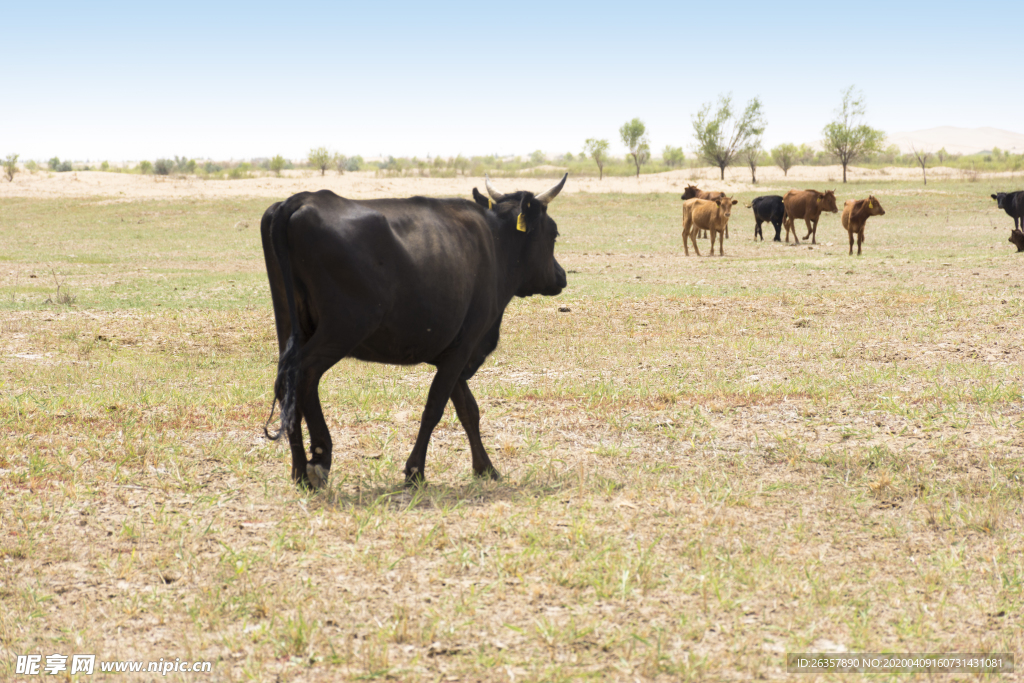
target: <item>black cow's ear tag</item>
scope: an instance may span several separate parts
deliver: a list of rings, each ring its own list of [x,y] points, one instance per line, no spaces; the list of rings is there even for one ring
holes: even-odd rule
[[[488,203],[488,210],[492,209],[493,205],[493,203],[491,199],[489,198],[487,199]]]
[[[521,232],[526,232],[525,214],[520,213],[517,219],[516,229]]]

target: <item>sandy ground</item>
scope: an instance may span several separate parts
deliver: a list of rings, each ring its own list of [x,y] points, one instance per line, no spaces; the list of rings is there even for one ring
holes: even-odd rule
[[[358,199],[420,195],[470,197],[473,186],[484,190],[483,177],[433,178],[411,177],[379,177],[373,172],[320,175],[313,171],[286,172],[282,177],[268,176],[237,180],[205,180],[190,176],[159,176],[87,171],[61,173],[24,171],[15,175],[13,183],[0,181],[0,198],[13,197],[51,198],[62,197],[93,197],[116,201],[130,201],[143,199],[257,197],[283,199],[297,192],[329,189],[340,195]],[[631,177],[606,177],[601,180],[590,177],[570,177],[564,191],[568,193],[646,193],[679,192],[692,182],[702,188],[733,192],[812,187],[835,187],[842,183],[841,166],[803,166],[790,169],[787,177],[775,166],[757,169],[758,185],[749,184],[750,170],[742,166],[727,169],[725,182],[720,181],[718,168],[689,169]],[[848,173],[849,180],[912,181],[921,179],[921,170],[904,168],[869,169],[851,168]],[[494,185],[501,191],[531,190],[543,191],[557,180],[540,178],[495,178]],[[946,167],[928,169],[929,179],[965,179],[963,171]],[[1014,173],[977,174],[986,178],[1010,178]]]

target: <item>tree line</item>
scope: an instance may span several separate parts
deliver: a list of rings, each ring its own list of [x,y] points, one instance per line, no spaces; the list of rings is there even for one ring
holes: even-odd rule
[[[733,103],[731,94],[719,96],[717,103],[705,103],[692,118],[696,155],[708,164],[719,168],[723,181],[726,168],[740,161],[750,168],[752,180],[756,184],[756,170],[764,158],[763,135],[767,125],[761,101],[756,96],[740,111]],[[885,137],[884,133],[863,123],[866,111],[863,95],[851,86],[842,92],[842,101],[835,118],[824,127],[822,144],[825,152],[835,158],[843,167],[843,183],[847,181],[847,168],[853,161],[880,150]],[[650,157],[650,148],[645,124],[637,117],[622,126],[619,131],[621,141],[626,147],[639,177],[641,167]],[[805,145],[798,147],[787,142],[772,149],[769,156],[785,173],[800,160],[814,153]],[[585,141],[583,153],[596,163],[601,179],[608,157],[609,142],[605,139],[590,138]],[[662,159],[667,165],[680,164],[685,158],[681,147],[666,146]]]

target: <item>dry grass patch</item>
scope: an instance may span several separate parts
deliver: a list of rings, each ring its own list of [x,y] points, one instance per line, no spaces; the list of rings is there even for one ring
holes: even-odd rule
[[[428,458],[426,489],[403,489],[400,471],[414,439],[431,371],[343,362],[327,375],[321,390],[337,451],[329,489],[312,496],[290,486],[287,449],[262,438],[277,351],[256,237],[235,227],[243,213],[235,203],[199,202],[193,213],[156,203],[102,205],[26,203],[34,225],[14,226],[6,279],[0,279],[0,584],[0,678],[12,678],[16,653],[96,653],[100,659],[202,658],[213,662],[215,679],[576,680],[740,680],[784,677],[784,653],[838,644],[853,651],[1020,652],[1024,622],[1022,374],[1019,272],[1010,254],[994,255],[977,231],[951,253],[944,210],[923,218],[916,194],[894,194],[864,256],[746,242],[736,227],[728,258],[697,261],[678,255],[677,197],[569,196],[561,209],[559,255],[571,284],[562,298],[515,301],[506,316],[500,348],[472,382],[481,406],[483,438],[505,480],[473,481],[466,438],[452,411],[438,425]],[[62,254],[27,243],[34,230],[80,239],[115,212],[153,212],[132,263],[68,263]],[[64,262],[75,305],[48,304],[25,274],[53,261]],[[966,224],[988,220],[980,189],[948,186],[950,208],[979,195]],[[121,227],[113,222],[95,249],[117,255]],[[819,235],[840,229],[825,218]]]

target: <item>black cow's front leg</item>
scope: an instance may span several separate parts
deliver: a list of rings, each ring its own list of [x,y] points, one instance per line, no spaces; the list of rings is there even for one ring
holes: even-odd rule
[[[500,480],[500,474],[493,465],[482,443],[479,428],[479,409],[474,397],[465,380],[460,379],[456,384],[452,392],[451,399],[469,440],[471,449],[474,474],[479,477],[488,477],[494,480]]]
[[[774,223],[773,225],[775,230],[775,234],[774,241],[777,242],[781,242],[781,235],[782,223]]]
[[[422,416],[417,438],[404,470],[407,486],[425,483],[425,458],[430,438],[434,429],[440,420],[464,364],[462,363],[455,364],[448,362],[443,367],[439,367],[430,388],[427,401]]]

